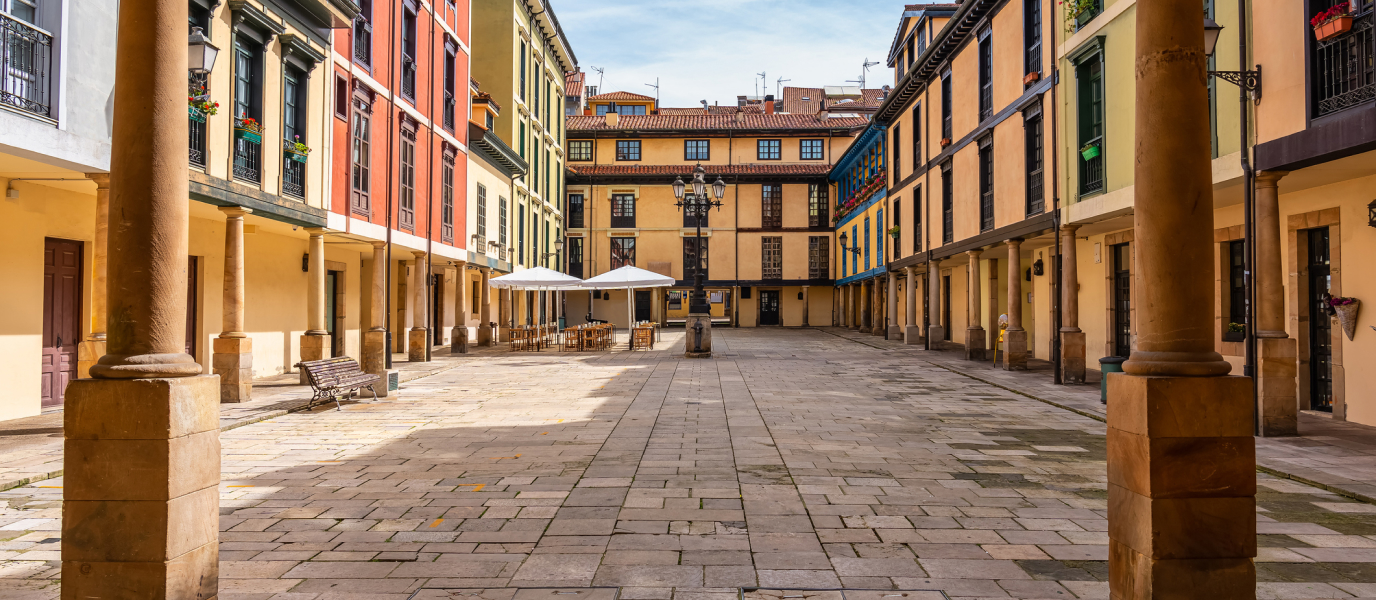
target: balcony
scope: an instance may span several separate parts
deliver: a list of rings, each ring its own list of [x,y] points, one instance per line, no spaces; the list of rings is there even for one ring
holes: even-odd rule
[[[282,180],[282,195],[301,200],[305,199],[306,164],[293,158],[291,154],[284,154]],[[294,142],[283,140],[284,148],[295,148]]]
[[[1350,31],[1327,40],[1314,42],[1312,81],[1315,106],[1315,117],[1321,117],[1376,100],[1376,37],[1373,26],[1374,11],[1369,3],[1364,12],[1353,15]]]
[[[371,24],[361,16],[356,18],[354,23],[353,56],[358,63],[364,66],[371,66]]]
[[[243,139],[235,139],[233,143],[234,147],[233,175],[234,179],[257,184],[261,182],[261,143],[256,143]]]
[[[416,62],[412,57],[403,53],[402,58],[401,83],[401,92],[404,97],[414,102],[415,97],[416,67]]]
[[[444,94],[443,122],[445,130],[454,131],[454,116],[456,108],[456,102],[453,93],[446,91]]]
[[[193,109],[190,113],[189,120],[189,162],[191,166],[204,169],[206,165],[206,119],[204,115],[199,115],[199,111]]]
[[[49,97],[50,79],[53,75],[52,54],[52,35],[28,23],[0,12],[0,51],[3,55],[3,77],[0,81],[0,103],[37,116],[52,118],[52,108]]]
[[[1085,158],[1081,152],[1080,169],[1080,195],[1083,196],[1101,192],[1105,190],[1105,172],[1104,159],[1102,152],[1103,139],[1102,136],[1090,141],[1086,146],[1094,146],[1099,149],[1091,158]]]

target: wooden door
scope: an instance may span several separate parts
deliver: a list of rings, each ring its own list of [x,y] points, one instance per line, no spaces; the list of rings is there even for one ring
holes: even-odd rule
[[[766,326],[780,325],[780,292],[777,290],[761,290],[759,294],[760,313],[759,324]]]
[[[44,295],[42,333],[42,361],[41,406],[46,407],[62,404],[66,384],[76,378],[77,348],[81,334],[82,268],[82,242],[48,238],[45,240],[44,263]]]

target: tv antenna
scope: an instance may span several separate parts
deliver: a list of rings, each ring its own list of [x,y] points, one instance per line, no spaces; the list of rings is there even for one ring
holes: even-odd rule
[[[600,93],[602,89],[604,70],[606,69],[593,66],[588,67],[599,75],[599,83],[597,88]]]
[[[659,107],[659,93],[660,87],[659,83],[659,79],[657,76],[655,84],[650,84],[646,83],[645,85],[654,88],[656,92],[655,100],[656,102],[655,107],[657,111]]]
[[[865,82],[868,70],[873,66],[880,64],[879,61],[869,61],[867,57],[862,64],[862,74],[860,78],[860,85],[862,92],[865,87]]]
[[[761,90],[763,89],[767,90],[767,79],[766,72],[762,71],[762,72],[755,74],[760,77],[760,83],[757,83],[756,88],[756,99],[762,100],[762,94]]]
[[[776,80],[776,100],[782,100],[781,91],[782,83],[791,81],[791,79],[785,79],[781,77]]]

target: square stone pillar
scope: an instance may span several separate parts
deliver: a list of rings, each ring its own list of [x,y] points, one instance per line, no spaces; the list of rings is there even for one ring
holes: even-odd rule
[[[809,286],[802,286],[803,307],[802,314],[802,321],[801,325],[804,327],[809,327],[809,314],[810,292]]]
[[[1258,375],[1257,380],[1257,409],[1260,416],[1261,436],[1266,437],[1298,436],[1298,404],[1296,396],[1298,353],[1297,340],[1292,338],[1257,338]]]
[[[871,335],[876,337],[885,335],[886,329],[886,324],[885,281],[883,276],[876,276],[871,281],[871,331]]]
[[[858,284],[859,306],[859,327],[858,331],[861,333],[870,333],[873,325],[872,302],[872,292],[873,282],[868,280]]]
[[[1107,435],[1111,598],[1255,598],[1256,515],[1254,497],[1256,488],[1255,449],[1251,428],[1250,379],[1242,377],[1189,377],[1137,376],[1115,373],[1109,375],[1109,403]]]
[[[239,403],[251,400],[253,383],[253,362],[252,339],[245,337],[218,337],[213,340],[212,371],[219,376],[220,388],[220,400],[224,403]]]

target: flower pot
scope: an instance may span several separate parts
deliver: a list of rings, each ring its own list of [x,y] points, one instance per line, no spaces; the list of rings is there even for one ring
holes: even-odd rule
[[[1344,333],[1351,342],[1355,334],[1360,303],[1358,300],[1352,303],[1333,307],[1337,313],[1337,317]]]
[[[951,138],[942,138],[940,142],[941,147],[944,148],[950,145],[951,145],[952,141]]]
[[[1035,82],[1040,80],[1041,76],[1039,72],[1031,72],[1026,75],[1023,81],[1023,85],[1029,85]]]
[[[1223,332],[1223,342],[1242,342],[1246,340],[1246,332]]]
[[[285,153],[286,157],[297,162],[302,163],[307,163],[308,153],[303,153],[291,151],[286,151]]]
[[[261,144],[262,140],[261,133],[249,130],[247,129],[237,128],[234,130],[236,139],[244,140],[244,141],[255,144]]]
[[[1081,150],[1083,160],[1088,161],[1100,156],[1100,148],[1098,145],[1094,145]]]
[[[188,107],[189,113],[189,120],[199,123],[206,123],[206,115],[200,110],[194,107]]]
[[[1350,15],[1343,15],[1329,20],[1314,27],[1315,36],[1317,41],[1324,41],[1346,33],[1351,30],[1352,18]]]
[[[1095,17],[1098,14],[1092,10],[1084,10],[1075,17],[1076,30],[1081,28]]]

